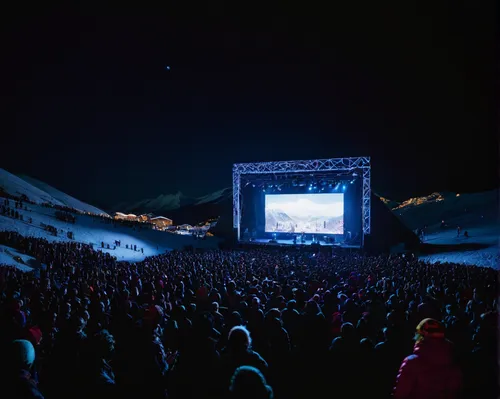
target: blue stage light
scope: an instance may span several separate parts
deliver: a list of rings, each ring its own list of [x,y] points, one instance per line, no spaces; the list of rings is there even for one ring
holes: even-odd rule
[[[345,192],[346,189],[346,187],[344,184],[342,188]]]

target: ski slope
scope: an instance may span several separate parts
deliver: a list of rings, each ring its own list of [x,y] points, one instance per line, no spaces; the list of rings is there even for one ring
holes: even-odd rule
[[[91,205],[85,203],[77,199],[54,188],[47,184],[30,177],[24,176],[22,178],[0,168],[0,188],[7,193],[17,197],[24,195],[30,200],[39,204],[46,203],[57,205],[70,207],[85,212],[97,214],[106,214],[105,212]]]
[[[425,228],[425,236],[424,243],[444,247],[443,252],[420,256],[421,259],[431,262],[449,262],[491,267],[498,269],[500,264],[499,245],[500,229],[498,201],[499,197],[499,190],[490,190],[485,192],[461,194],[457,193],[434,193],[426,197],[410,199],[392,210],[403,222],[406,226],[412,229]],[[457,229],[460,225],[461,231],[460,237],[457,234]],[[480,249],[460,249],[475,246]],[[469,235],[468,239],[462,234],[466,231]],[[446,226],[441,227],[442,220]]]
[[[21,197],[19,196],[25,195],[32,201],[39,203],[52,203],[56,205],[64,205],[56,200],[49,194],[25,181],[19,177],[10,173],[5,170],[0,168],[0,187],[6,192],[14,196]]]
[[[57,201],[66,206],[72,208],[86,212],[101,215],[107,215],[107,213],[102,210],[77,199],[47,184],[34,178],[27,176],[22,175],[21,178],[25,181],[47,193],[53,198]]]
[[[28,211],[18,210],[23,216],[23,221],[9,217],[0,215],[0,230],[17,232],[24,236],[40,237],[54,242],[61,241],[75,241],[93,245],[96,250],[108,252],[118,260],[134,262],[141,261],[147,256],[153,256],[173,250],[179,250],[189,246],[196,248],[217,248],[220,241],[217,237],[208,237],[202,240],[188,236],[148,229],[138,229],[118,224],[106,223],[107,219],[86,215],[77,215],[77,222],[73,224],[57,220],[54,215],[57,209],[49,208],[38,205],[26,204]],[[13,261],[12,256],[6,255],[4,251],[0,256],[0,262],[12,265],[19,266],[17,262]],[[58,231],[58,236],[53,236],[41,227],[41,223],[54,226]],[[74,240],[67,239],[68,230],[74,233]],[[114,249],[116,240],[121,241],[121,246]],[[137,245],[137,252],[129,248],[133,245]],[[100,248],[103,241],[106,248]],[[9,203],[14,207],[14,200]],[[31,216],[32,223],[27,222]],[[109,243],[110,249],[106,249]]]
[[[22,271],[31,271],[34,267],[38,267],[40,264],[36,259],[28,255],[24,254],[14,249],[0,244],[0,265],[7,265],[14,266]],[[21,258],[21,263],[15,259],[16,257]]]

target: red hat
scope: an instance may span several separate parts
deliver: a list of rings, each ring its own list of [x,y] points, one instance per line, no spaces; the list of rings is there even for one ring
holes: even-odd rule
[[[43,335],[39,327],[38,326],[34,326],[28,330],[28,339],[35,345],[39,345],[42,339],[42,335]]]

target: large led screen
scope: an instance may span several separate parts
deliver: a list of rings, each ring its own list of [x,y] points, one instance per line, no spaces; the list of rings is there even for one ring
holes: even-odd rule
[[[269,194],[265,196],[265,232],[305,233],[310,234],[343,234],[344,212],[344,193],[321,193],[319,194],[279,194],[275,195]]]

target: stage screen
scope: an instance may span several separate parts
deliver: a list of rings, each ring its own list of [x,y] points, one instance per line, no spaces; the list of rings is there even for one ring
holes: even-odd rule
[[[270,194],[265,196],[265,232],[272,232],[318,234],[343,234],[344,214],[344,193],[320,193],[318,194],[282,194],[272,195]]]

